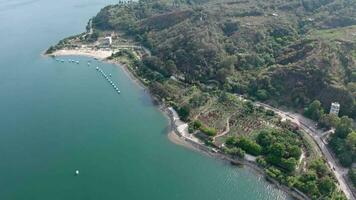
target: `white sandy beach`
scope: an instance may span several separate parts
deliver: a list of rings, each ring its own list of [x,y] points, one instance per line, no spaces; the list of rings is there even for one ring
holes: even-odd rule
[[[98,59],[103,60],[107,58],[112,55],[113,51],[111,50],[101,50],[85,49],[81,48],[83,49],[64,49],[58,50],[51,54],[51,55],[58,56],[68,56],[72,55],[93,57]]]

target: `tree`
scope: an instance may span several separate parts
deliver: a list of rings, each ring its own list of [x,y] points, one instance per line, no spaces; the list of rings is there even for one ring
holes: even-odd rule
[[[287,147],[287,150],[290,157],[294,157],[295,159],[299,159],[302,153],[301,149],[299,149],[301,148],[295,145],[291,145]]]
[[[181,119],[181,120],[186,121],[187,121],[188,118],[190,114],[190,107],[186,105],[178,109],[178,113]]]
[[[288,171],[286,172],[293,172],[296,168],[297,164],[297,160],[295,158],[291,157],[287,159],[282,158],[281,161],[280,165],[286,170]]]
[[[237,138],[233,136],[231,136],[227,138],[225,143],[227,144],[225,145],[231,146],[235,146],[237,142]]]
[[[352,132],[352,119],[351,119],[346,116],[342,116],[344,117],[341,117],[340,121],[337,125],[335,131],[336,136],[340,138],[346,138],[348,134]]]
[[[258,99],[263,101],[268,99],[269,97],[269,95],[267,91],[263,89],[259,89],[259,91],[258,89],[256,95]]]
[[[331,194],[334,190],[336,186],[335,187],[334,181],[328,176],[326,176],[322,178],[319,182],[318,186],[319,190],[322,195],[326,195]]]
[[[250,101],[246,101],[244,104],[244,106],[245,110],[243,110],[247,113],[252,113],[254,110],[254,106],[252,102]]]
[[[261,146],[256,143],[257,142],[252,141],[252,140],[245,137],[240,137],[237,142],[237,146],[241,148],[247,152],[248,153],[252,155],[257,156],[261,154],[262,150]]]
[[[353,159],[351,153],[347,151],[346,151],[342,153],[338,156],[341,164],[342,165],[345,167],[350,167],[352,165]]]
[[[318,123],[318,125],[320,128],[324,128],[329,129],[333,127],[336,127],[339,122],[340,122],[340,118],[336,115],[332,113],[328,114],[326,114],[321,117]]]
[[[175,61],[169,60],[166,62],[166,68],[170,76],[171,75],[172,75],[176,73],[177,72],[177,68],[174,62]]]
[[[227,36],[230,36],[240,28],[240,24],[237,20],[236,22],[228,21],[229,22],[225,22],[222,28],[224,32]]]
[[[279,158],[282,158],[284,154],[287,151],[285,151],[286,149],[284,144],[280,143],[276,143],[272,144],[270,151],[271,154]]]
[[[262,132],[261,130],[257,137],[257,143],[261,145],[263,148],[267,148],[270,144],[271,146],[272,140],[272,136],[270,132],[266,130],[262,130]]]
[[[324,110],[321,105],[320,101],[316,100],[314,100],[308,107],[305,111],[304,115],[314,120],[319,121],[319,119],[323,116],[324,112]]]
[[[311,162],[309,168],[314,170],[319,176],[325,176],[325,175],[328,171],[328,169],[323,160],[321,159],[317,159],[312,161]]]

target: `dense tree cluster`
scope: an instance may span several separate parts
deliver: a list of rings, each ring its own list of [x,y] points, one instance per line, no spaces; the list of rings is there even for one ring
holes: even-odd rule
[[[254,141],[246,137],[230,137],[226,140],[226,144],[228,147],[235,148],[240,148],[245,151],[245,152],[250,154],[256,156],[260,155],[262,153],[262,149],[261,146]]]
[[[263,149],[263,155],[265,156],[265,160],[269,163],[283,170],[288,173],[294,172],[301,154],[301,143],[298,138],[299,136],[294,133],[287,130],[282,131],[274,130],[263,130],[258,134],[257,138],[257,142]]]

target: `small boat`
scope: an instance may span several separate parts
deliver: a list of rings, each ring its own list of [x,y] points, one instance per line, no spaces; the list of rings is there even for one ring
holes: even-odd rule
[[[98,66],[97,68],[96,66],[96,70],[99,70]]]
[[[76,61],[76,64],[79,64],[79,61]]]
[[[79,175],[79,170],[76,170],[75,173],[75,175]]]

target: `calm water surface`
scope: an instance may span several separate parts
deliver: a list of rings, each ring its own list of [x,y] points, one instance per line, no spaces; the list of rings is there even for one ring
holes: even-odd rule
[[[270,186],[249,170],[232,167],[223,162],[173,144],[166,137],[167,120],[152,104],[148,95],[125,75],[121,69],[110,64],[95,62],[90,68],[85,64],[91,58],[75,57],[81,64],[59,63],[52,59],[40,56],[41,52],[50,45],[67,36],[82,32],[89,18],[95,15],[101,7],[118,1],[110,0],[0,0],[0,157],[0,200],[78,200],[156,199],[188,200],[193,199],[238,199],[243,200],[266,199],[286,199],[286,195]],[[105,72],[113,74],[113,80],[118,83],[122,94],[118,96],[93,67],[98,65],[102,66]],[[75,168],[80,170],[80,176],[74,176]]]

